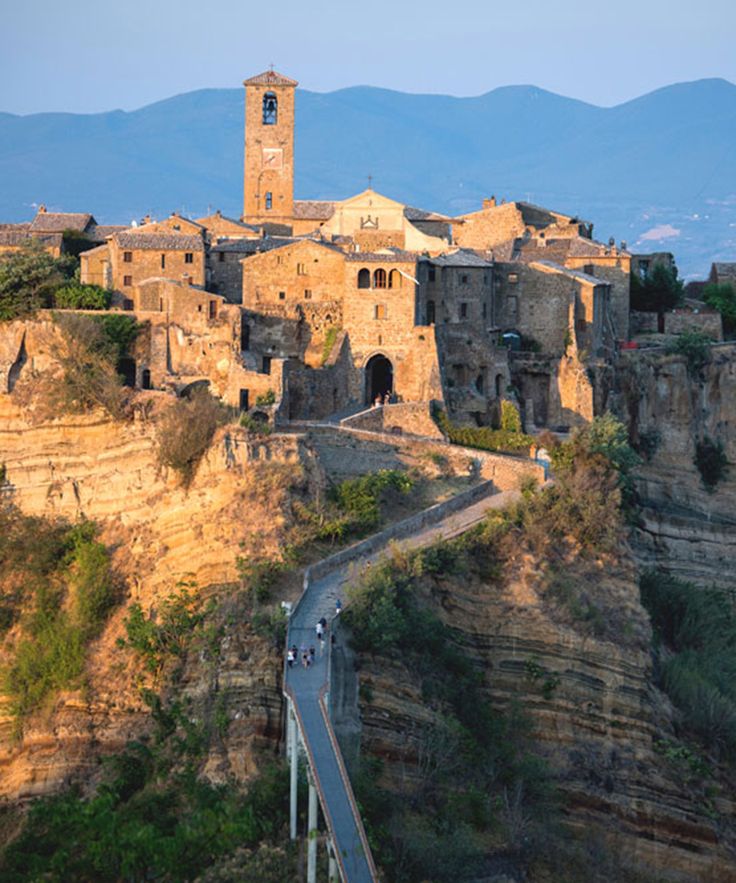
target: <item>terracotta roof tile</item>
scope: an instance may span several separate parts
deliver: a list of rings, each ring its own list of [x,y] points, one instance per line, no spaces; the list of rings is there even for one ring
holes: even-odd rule
[[[68,213],[39,211],[31,223],[30,228],[32,232],[50,233],[61,232],[68,229],[84,232],[90,224],[96,224],[93,216],[88,213]]]
[[[169,233],[120,232],[114,235],[113,239],[120,247],[133,250],[138,249],[147,249],[154,250],[159,249],[170,250],[201,251],[205,248],[201,236],[175,233]]]
[[[262,85],[285,86],[291,86],[295,87],[299,84],[297,81],[287,77],[274,70],[269,70],[249,78],[243,81],[243,85]]]
[[[335,208],[335,203],[331,201],[311,200],[294,200],[293,215],[294,219],[303,220],[328,220],[334,214]]]

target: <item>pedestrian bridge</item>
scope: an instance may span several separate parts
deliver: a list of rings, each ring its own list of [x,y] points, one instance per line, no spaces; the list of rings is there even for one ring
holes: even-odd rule
[[[345,603],[347,589],[356,572],[384,555],[392,542],[401,541],[403,548],[418,549],[462,533],[483,519],[489,508],[504,508],[520,495],[515,491],[496,493],[492,482],[484,482],[447,501],[434,506],[313,565],[305,573],[303,592],[290,617],[287,634],[287,647],[316,646],[318,656],[307,670],[298,663],[285,669],[284,692],[288,700],[287,749],[291,770],[290,826],[292,840],[297,838],[297,788],[300,745],[307,760],[309,785],[307,883],[315,883],[317,860],[317,803],[319,799],[327,826],[330,881],[339,879],[344,883],[376,883],[378,876],[360,815],[330,717],[331,627],[323,654],[317,648],[315,625],[324,616],[332,626],[338,597]]]

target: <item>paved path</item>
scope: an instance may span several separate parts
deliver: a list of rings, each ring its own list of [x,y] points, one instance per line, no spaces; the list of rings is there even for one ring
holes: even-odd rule
[[[299,664],[286,671],[285,690],[292,698],[322,806],[335,847],[345,883],[370,883],[378,879],[350,784],[331,724],[324,695],[329,688],[329,651],[327,647],[321,654],[314,627],[321,617],[331,620],[335,614],[335,602],[338,597],[345,603],[347,586],[358,576],[359,570],[376,561],[387,553],[389,538],[370,554],[349,563],[342,564],[309,584],[290,620],[287,639],[289,646],[304,647],[316,647],[316,662],[307,671]],[[422,528],[398,543],[403,548],[412,549],[420,548],[462,533],[481,520],[489,509],[505,507],[519,497],[518,491],[496,494],[482,499],[432,525]]]

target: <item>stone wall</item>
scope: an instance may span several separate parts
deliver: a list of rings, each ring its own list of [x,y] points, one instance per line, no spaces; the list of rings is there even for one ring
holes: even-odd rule
[[[665,314],[665,321],[664,334],[681,334],[685,332],[699,332],[708,336],[714,341],[721,341],[723,337],[722,319],[719,312],[704,307],[696,311],[691,309],[677,309]]]
[[[390,404],[368,409],[341,421],[341,426],[350,429],[361,429],[377,432],[385,432],[399,434],[405,434],[439,439],[444,441],[444,437],[431,415],[431,403],[427,402],[407,403]]]

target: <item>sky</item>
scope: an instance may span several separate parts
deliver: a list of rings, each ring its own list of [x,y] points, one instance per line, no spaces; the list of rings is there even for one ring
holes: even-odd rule
[[[506,84],[530,84],[598,105],[611,106],[674,82],[719,76],[736,83],[736,54],[733,50],[736,21],[735,0],[565,0],[526,0],[522,3],[492,0],[370,0],[366,4],[340,0],[261,0],[217,0],[128,0],[119,4],[91,0],[0,0],[0,111],[22,114],[50,111],[89,113],[116,109],[131,110],[180,93],[203,88],[239,87],[243,79],[274,65],[276,69],[299,80],[302,87],[319,93],[362,84],[410,92],[474,96]]]

